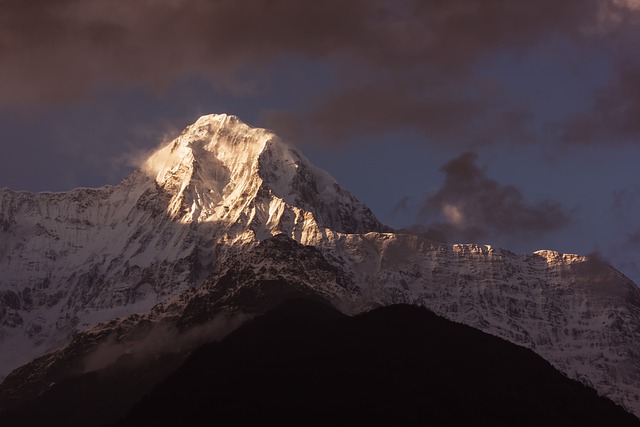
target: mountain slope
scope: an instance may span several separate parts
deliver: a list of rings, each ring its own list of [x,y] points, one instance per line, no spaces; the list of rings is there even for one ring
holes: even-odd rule
[[[235,247],[249,246],[262,239],[281,232],[305,242],[329,230],[347,233],[388,230],[368,210],[324,172],[314,167],[296,150],[287,146],[269,131],[249,127],[233,116],[211,115],[200,118],[174,141],[155,152],[140,169],[118,185],[95,189],[78,189],[65,193],[16,193],[5,189],[0,192],[0,341],[6,350],[0,356],[0,379],[16,367],[47,351],[65,344],[74,333],[99,323],[135,313],[145,313],[156,304],[189,288],[197,288]]]
[[[623,426],[640,425],[639,420],[576,381],[569,380],[532,352],[460,324],[453,323],[415,306],[399,305],[381,308],[351,319],[317,300],[289,300],[263,315],[248,322],[219,342],[205,344],[188,357],[181,367],[144,397],[119,425],[155,425],[198,424],[205,421],[229,424],[272,421],[287,424],[361,423],[451,425],[542,425]],[[130,387],[132,375],[139,381],[141,369],[107,370],[73,379],[56,386],[27,406],[0,418],[3,425],[34,425],[51,421],[70,426],[115,422],[130,405],[118,400]]]
[[[159,386],[135,408],[124,425],[135,425],[144,420],[166,425],[183,420],[202,418],[233,423],[270,419],[291,423],[372,422],[385,424],[460,425],[640,425],[639,421],[578,383],[570,381],[533,353],[468,327],[447,321],[423,309],[404,305],[382,308],[351,319],[332,316],[321,306],[298,301],[288,303],[238,329],[219,344],[210,344],[196,351],[177,372]]]
[[[595,259],[546,251],[523,255],[475,244],[446,245],[413,235],[394,233],[324,172],[314,167],[297,151],[266,130],[252,128],[230,115],[210,115],[202,117],[173,141],[158,149],[140,168],[120,184],[97,189],[78,189],[64,193],[19,193],[0,189],[0,346],[0,377],[26,362],[0,385],[0,407],[32,398],[72,373],[83,372],[86,360],[96,348],[114,340],[130,351],[155,326],[183,332],[203,325],[222,314],[256,314],[293,295],[318,297],[350,315],[388,304],[405,303],[425,306],[438,314],[533,349],[570,377],[576,378],[640,415],[640,290],[622,274]]]

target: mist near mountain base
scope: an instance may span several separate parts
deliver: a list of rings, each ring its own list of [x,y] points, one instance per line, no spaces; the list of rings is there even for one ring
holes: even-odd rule
[[[151,358],[161,354],[174,353],[185,353],[207,342],[219,341],[253,316],[245,313],[221,313],[208,322],[194,326],[186,330],[179,330],[173,323],[158,323],[151,326],[151,328],[133,336],[119,337],[116,332],[109,335],[105,341],[85,357],[83,371],[85,373],[101,370],[127,358],[128,363],[139,365]]]

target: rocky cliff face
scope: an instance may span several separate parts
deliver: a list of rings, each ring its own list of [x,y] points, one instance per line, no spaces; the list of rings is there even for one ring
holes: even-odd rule
[[[78,189],[63,193],[18,193],[0,189],[0,372],[1,376],[39,356],[59,348],[13,373],[0,388],[0,396],[27,397],[64,375],[62,366],[82,367],[87,355],[116,332],[120,343],[139,339],[142,325],[169,324],[181,330],[202,325],[224,312],[258,313],[293,294],[318,297],[351,314],[389,303],[409,303],[425,306],[442,315],[533,349],[570,377],[579,379],[640,415],[640,290],[620,273],[598,260],[546,251],[523,255],[479,245],[444,245],[417,236],[394,233],[326,173],[314,167],[300,153],[264,129],[253,129],[230,115],[203,116],[175,140],[154,152],[140,169],[118,185],[95,189]]]
[[[5,189],[0,191],[0,322],[2,329],[0,340],[5,349],[0,356],[0,377],[36,356],[68,342],[72,334],[99,323],[134,313],[144,313],[159,302],[186,289],[199,287],[217,265],[222,264],[228,253],[278,233],[284,233],[302,241],[311,241],[329,231],[353,233],[387,229],[362,205],[327,174],[314,167],[296,150],[284,144],[273,134],[263,129],[253,129],[231,115],[203,116],[175,140],[155,152],[140,169],[118,185],[95,189],[78,189],[63,193],[16,193]]]

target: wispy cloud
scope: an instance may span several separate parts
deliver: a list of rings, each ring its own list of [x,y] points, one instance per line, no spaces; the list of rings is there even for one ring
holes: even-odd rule
[[[175,325],[164,323],[153,324],[143,331],[130,331],[124,337],[118,337],[111,335],[88,354],[85,357],[83,368],[85,372],[95,371],[111,365],[121,360],[122,356],[128,356],[129,363],[136,364],[142,364],[150,359],[162,354],[177,353],[186,353],[205,343],[221,340],[228,334],[237,328],[252,316],[240,313],[232,315],[223,313],[208,322],[183,330],[178,330]]]
[[[527,203],[521,191],[514,186],[503,185],[492,179],[477,165],[477,155],[471,152],[467,152],[445,164],[442,168],[445,178],[443,186],[434,194],[428,196],[420,213],[424,223],[445,234],[448,240],[459,239],[466,241],[474,241],[489,236],[494,238],[503,236],[516,237],[550,232],[566,227],[570,221],[570,216],[561,205],[549,200],[544,200],[535,204]]]

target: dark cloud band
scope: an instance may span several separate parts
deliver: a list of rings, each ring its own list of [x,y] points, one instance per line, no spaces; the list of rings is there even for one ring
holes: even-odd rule
[[[520,54],[561,37],[576,45],[593,46],[612,53],[620,71],[613,91],[603,92],[585,118],[578,117],[565,127],[563,141],[589,140],[605,131],[640,135],[635,119],[639,102],[637,68],[630,60],[630,49],[608,49],[613,46],[633,45],[637,29],[637,2],[630,0],[549,0],[527,1],[497,0],[366,0],[303,2],[296,0],[171,0],[143,1],[113,0],[2,0],[0,8],[0,106],[54,104],[73,100],[110,85],[163,87],[193,74],[210,80],[215,89],[242,92],[252,91],[274,64],[294,56],[329,62],[335,71],[336,82],[323,97],[311,101],[307,110],[270,114],[270,124],[288,134],[295,134],[295,120],[315,130],[311,133],[338,141],[356,134],[374,134],[403,129],[416,130],[433,139],[446,141],[487,142],[528,138],[527,123],[531,115],[526,105],[505,105],[499,94],[478,89],[477,64],[504,51]],[[622,102],[626,108],[614,108]]]

